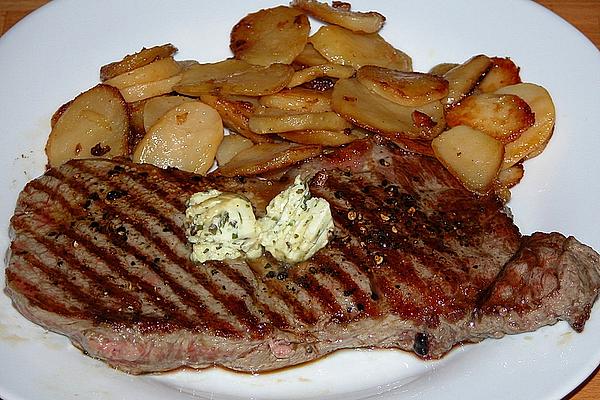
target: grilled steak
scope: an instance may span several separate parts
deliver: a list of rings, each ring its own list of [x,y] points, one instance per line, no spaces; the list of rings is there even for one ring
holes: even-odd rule
[[[185,366],[200,368],[219,365],[242,371],[264,371],[305,362],[342,348],[368,347],[405,349],[425,358],[440,358],[455,345],[535,329],[564,319],[581,332],[600,288],[600,262],[597,252],[573,239],[554,233],[522,237],[496,197],[478,197],[465,190],[435,159],[404,151],[384,140],[364,140],[304,164],[273,179],[205,177],[117,160],[77,160],[53,169],[27,185],[20,196],[11,223],[14,235],[6,275],[6,291],[21,314],[46,328],[68,336],[77,348],[130,374],[163,371]],[[213,188],[247,195],[261,216],[269,200],[294,180],[295,174],[311,175],[311,193],[330,201],[336,229],[329,244],[304,264],[288,265],[266,256],[254,261],[234,260],[196,265],[189,260],[190,248],[186,241],[184,214],[186,201],[192,193]]]

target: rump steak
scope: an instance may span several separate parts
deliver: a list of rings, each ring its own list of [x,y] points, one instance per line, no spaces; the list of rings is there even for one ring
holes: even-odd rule
[[[202,177],[172,169],[167,170],[122,160],[73,160],[30,182],[21,193],[11,222],[13,238],[6,276],[6,292],[22,315],[46,328],[68,336],[76,347],[116,368],[135,374],[170,370],[183,366],[201,368],[218,365],[241,371],[265,371],[305,362],[343,348],[395,348],[411,351],[424,358],[439,358],[458,344],[532,330],[565,319],[577,332],[582,330],[600,288],[599,254],[571,237],[549,232],[522,237],[501,203],[493,196],[478,197],[464,189],[435,159],[405,151],[381,138],[358,141],[327,155],[308,161],[277,177],[229,178],[214,176]],[[266,255],[256,260],[211,261],[198,266],[189,260],[191,250],[186,240],[184,210],[190,194],[212,188],[246,195],[261,217],[267,203],[299,174],[310,178],[311,193],[330,202],[336,228],[329,244],[307,262],[289,266]]]

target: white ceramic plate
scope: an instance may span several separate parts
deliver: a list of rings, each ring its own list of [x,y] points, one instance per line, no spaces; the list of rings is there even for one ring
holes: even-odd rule
[[[457,349],[439,362],[424,362],[399,351],[345,351],[303,367],[257,376],[238,374],[215,369],[197,372],[181,372],[157,376],[132,377],[115,371],[81,354],[62,336],[46,332],[23,318],[12,308],[7,297],[0,294],[0,395],[6,400],[29,399],[188,399],[194,396],[207,399],[282,398],[356,399],[361,398],[396,399],[557,399],[568,393],[589,375],[600,362],[600,306],[596,306],[583,334],[574,334],[564,322],[538,331]],[[388,17],[383,36],[413,57],[416,70],[426,70],[438,62],[460,62],[478,53],[512,57],[522,68],[522,79],[545,86],[554,97],[557,113],[555,136],[542,156],[526,163],[526,174],[510,203],[518,225],[524,233],[557,230],[574,236],[600,250],[599,215],[600,194],[598,152],[600,148],[600,53],[584,36],[558,17],[534,3],[522,0],[353,1],[356,9],[376,9]],[[43,148],[49,131],[49,119],[57,107],[98,82],[98,67],[143,47],[172,42],[181,49],[177,58],[215,61],[230,56],[228,35],[232,25],[247,13],[276,3],[272,1],[122,0],[86,1],[56,0],[26,18],[0,39],[0,186],[0,249],[8,248],[7,227],[17,194],[28,180],[44,172]],[[4,288],[4,274],[0,274],[0,286]]]

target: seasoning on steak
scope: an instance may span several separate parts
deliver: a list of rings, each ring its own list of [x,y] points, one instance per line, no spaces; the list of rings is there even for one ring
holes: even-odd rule
[[[77,347],[117,368],[134,374],[169,370],[184,366],[201,368],[218,365],[243,371],[271,370],[315,359],[341,348],[373,347],[406,349],[424,358],[440,358],[457,344],[528,331],[563,320],[581,332],[600,288],[600,262],[597,252],[573,239],[554,232],[522,237],[496,197],[478,197],[465,190],[435,159],[406,152],[383,139],[358,141],[331,154],[309,161],[277,179],[205,177],[117,160],[75,160],[52,170],[27,185],[20,196],[11,223],[14,232],[5,290],[21,314],[48,329],[68,336]],[[251,200],[259,217],[272,197],[293,181],[295,175],[311,176],[311,192],[330,201],[336,227],[330,243],[307,262],[289,266],[266,256],[254,261],[235,260],[194,265],[190,260],[184,225],[185,202],[192,193],[212,188],[244,194]]]

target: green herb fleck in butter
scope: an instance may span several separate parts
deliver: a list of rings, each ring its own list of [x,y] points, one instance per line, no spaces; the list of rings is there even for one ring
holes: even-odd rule
[[[258,223],[260,227],[260,242],[277,260],[293,263],[301,262],[307,260],[326,245],[334,225],[329,204],[326,200],[319,198],[312,198],[307,185],[300,177],[296,177],[294,184],[279,194],[268,204],[266,216],[260,219]]]
[[[240,257],[256,258],[261,256],[262,250],[258,237],[257,222],[251,204],[245,197],[231,193],[225,193],[215,190],[197,193],[190,198],[186,212],[189,223],[188,234],[188,240],[192,245],[192,251],[191,260],[197,262],[204,262],[210,260],[234,259]]]

